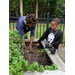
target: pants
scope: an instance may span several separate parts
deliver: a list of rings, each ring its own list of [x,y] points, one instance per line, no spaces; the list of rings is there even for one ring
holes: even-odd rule
[[[24,39],[28,39],[28,33],[25,33],[24,35]],[[16,28],[17,34],[19,34],[19,32]]]

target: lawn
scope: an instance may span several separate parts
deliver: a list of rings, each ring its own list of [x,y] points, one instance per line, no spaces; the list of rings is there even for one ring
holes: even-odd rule
[[[46,23],[38,23],[36,26],[35,32],[35,36],[34,39],[39,39],[43,34],[46,30],[47,26]],[[65,25],[64,24],[60,24],[59,28],[62,32],[63,30],[63,38],[62,42],[65,42]],[[10,27],[12,31],[14,27],[15,29],[16,23],[9,23],[9,29]],[[30,32],[27,33],[29,34],[28,37],[30,40]],[[49,24],[49,28],[51,25],[52,24]]]

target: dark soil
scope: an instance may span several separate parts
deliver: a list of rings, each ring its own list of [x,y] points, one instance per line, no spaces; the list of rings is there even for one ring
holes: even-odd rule
[[[42,46],[37,49],[36,49],[33,47],[37,44],[35,43],[33,43],[32,51],[33,49],[34,53],[32,53],[28,50],[24,50],[24,59],[29,61],[29,64],[31,64],[36,61],[37,63],[38,61],[39,65],[44,65],[42,66],[48,65],[52,65],[52,63],[47,54],[48,53],[43,52],[42,54],[42,52],[38,53],[37,51],[41,51],[43,49],[42,45],[40,45]],[[65,45],[59,45],[58,52],[57,53],[64,63],[65,63]],[[29,45],[29,43],[26,44]]]
[[[48,56],[46,52],[42,52],[38,53],[37,51],[40,51],[44,48],[40,47],[37,49],[33,47],[32,46],[32,50],[36,53],[29,52],[31,51],[25,49],[24,52],[24,59],[28,61],[29,63],[30,64],[31,64],[36,61],[37,63],[38,61],[39,65],[44,65],[42,66],[48,65],[52,65],[52,63]]]

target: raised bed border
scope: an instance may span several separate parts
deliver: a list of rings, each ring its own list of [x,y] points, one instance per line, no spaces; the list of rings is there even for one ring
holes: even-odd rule
[[[25,42],[30,42],[30,39],[25,39]],[[37,42],[38,40],[39,39],[34,39],[33,42]]]

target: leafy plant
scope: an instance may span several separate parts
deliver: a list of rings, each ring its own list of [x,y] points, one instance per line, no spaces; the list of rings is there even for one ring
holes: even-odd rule
[[[43,49],[40,51],[36,51],[36,53],[40,53],[45,52],[47,51],[44,49]]]
[[[44,65],[40,65],[40,67],[39,71],[41,72],[45,70],[46,69],[42,66]]]

